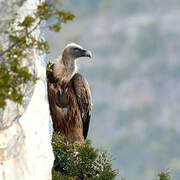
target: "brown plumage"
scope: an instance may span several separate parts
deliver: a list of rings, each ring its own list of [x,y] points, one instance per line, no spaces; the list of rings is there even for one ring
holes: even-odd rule
[[[76,64],[75,60],[80,57],[91,57],[91,53],[85,50],[80,46],[74,43],[67,46],[66,47],[63,52],[57,63],[51,66],[52,71],[47,71],[47,77],[48,97],[51,116],[52,118],[54,131],[61,135],[65,135],[68,141],[72,143],[76,142],[77,143],[83,143],[87,136],[88,132],[89,124],[91,113],[91,96],[89,86],[85,78],[80,74],[76,72]]]

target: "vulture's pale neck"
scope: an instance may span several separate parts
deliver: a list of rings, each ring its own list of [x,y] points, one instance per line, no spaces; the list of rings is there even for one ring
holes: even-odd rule
[[[75,60],[73,58],[66,56],[61,56],[55,64],[54,69],[54,75],[58,80],[60,84],[63,83],[68,83],[76,72],[77,68]]]

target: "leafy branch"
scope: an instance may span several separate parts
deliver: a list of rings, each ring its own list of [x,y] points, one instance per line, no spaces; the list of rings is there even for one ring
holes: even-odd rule
[[[170,180],[171,178],[169,169],[168,169],[164,171],[163,171],[158,174],[158,180]]]
[[[66,138],[58,135],[59,134],[54,134],[52,140],[52,145],[55,158],[54,165],[52,169],[52,179],[55,180],[60,180],[58,179],[67,180],[74,180],[78,179],[91,180],[114,180],[118,174],[118,170],[112,168],[112,164],[111,159],[106,151],[101,151],[97,149],[92,147],[91,143],[88,139],[83,145],[75,144],[71,144],[66,142]]]
[[[31,15],[26,16],[21,22],[17,21],[18,17],[18,13],[13,17],[8,24],[8,29],[0,34],[7,37],[8,46],[4,47],[0,47],[0,108],[4,108],[6,104],[6,100],[8,99],[20,104],[22,103],[23,96],[22,91],[23,90],[22,86],[29,81],[35,81],[36,79],[35,74],[29,72],[27,65],[22,65],[25,59],[29,58],[28,57],[34,49],[41,51],[45,53],[49,53],[49,46],[47,41],[42,41],[41,39],[37,39],[33,36],[33,32],[41,25],[41,22],[51,19],[53,22],[51,25],[47,26],[51,31],[58,32],[60,31],[62,23],[66,23],[67,21],[71,20],[75,17],[72,13],[61,10],[56,6],[61,5],[60,1],[55,0],[53,3],[49,3],[45,2],[38,6],[35,12]]]

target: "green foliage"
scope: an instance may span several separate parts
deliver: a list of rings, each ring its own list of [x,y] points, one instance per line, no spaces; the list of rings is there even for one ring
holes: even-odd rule
[[[51,18],[55,18],[55,22],[48,26],[51,31],[58,32],[61,28],[61,24],[73,19],[74,15],[69,12],[66,12],[57,8],[57,4],[60,4],[58,0],[53,3],[49,3],[45,2],[38,6],[34,14],[26,16],[20,23],[15,20],[18,19],[18,13],[13,17],[8,24],[8,29],[0,34],[8,38],[7,39],[8,45],[7,49],[0,47],[0,63],[1,61],[0,68],[0,108],[4,108],[6,104],[6,100],[8,99],[21,104],[23,98],[22,89],[22,85],[26,83],[26,82],[30,80],[34,82],[36,79],[35,74],[32,74],[25,65],[23,67],[23,60],[27,58],[34,49],[39,50],[45,53],[49,53],[49,47],[48,42],[36,39],[32,36],[32,32],[34,32],[40,25],[42,21],[45,21]]]
[[[53,168],[52,172],[53,176],[53,180],[57,180],[61,179],[68,180],[81,179],[90,180],[113,180],[117,174],[117,170],[112,170],[111,160],[108,159],[108,154],[105,152],[100,151],[92,147],[90,141],[86,141],[86,143],[82,145],[76,144],[67,144],[65,138],[58,135],[53,135],[53,140],[52,142],[55,159]]]
[[[52,68],[51,67],[53,63],[49,62],[48,62],[46,66],[46,70],[52,72]]]
[[[171,179],[170,172],[167,170],[160,172],[158,175],[159,180],[170,180]]]
[[[109,156],[107,152],[100,151],[96,149],[91,146],[91,142],[89,140],[85,142],[86,143],[82,145],[76,144],[70,144],[67,142],[65,137],[60,136],[54,133],[52,143],[55,158],[54,165],[52,171],[52,179],[55,180],[81,180],[79,179],[88,180],[114,180],[119,172],[117,170],[113,170],[112,167],[111,160],[109,160]],[[161,172],[157,175],[156,180],[171,180],[171,178],[169,170],[166,170]],[[121,178],[121,180],[125,180],[125,178]]]

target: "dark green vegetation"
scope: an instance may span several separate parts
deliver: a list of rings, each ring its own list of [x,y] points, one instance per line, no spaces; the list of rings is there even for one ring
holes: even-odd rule
[[[75,144],[71,144],[67,143],[65,138],[56,134],[54,134],[52,140],[52,144],[55,158],[54,165],[52,171],[52,180],[107,180],[113,180],[117,179],[117,176],[118,170],[113,170],[109,154],[107,152],[93,148],[90,141],[88,140],[82,145]],[[171,180],[171,178],[169,170],[166,170],[161,172],[157,175],[156,180]],[[121,178],[121,180],[126,180],[126,178]]]
[[[57,135],[53,135],[53,138],[52,143],[55,159],[53,168],[52,172],[53,176],[53,180],[71,180],[76,179],[91,180],[113,180],[117,174],[117,170],[113,170],[112,167],[111,161],[108,156],[107,152],[100,151],[92,147],[90,141],[86,141],[86,143],[82,145],[74,144],[69,144],[65,142],[65,138]]]
[[[7,99],[11,100],[17,103],[22,103],[23,96],[22,91],[22,85],[29,81],[29,80],[34,81],[36,80],[35,75],[28,70],[27,66],[22,66],[24,59],[28,59],[28,56],[31,56],[30,52],[33,50],[39,50],[43,53],[49,53],[49,46],[47,41],[43,41],[35,38],[32,34],[41,24],[41,22],[46,21],[51,18],[55,19],[48,27],[51,31],[58,32],[61,28],[61,24],[73,19],[75,17],[72,13],[57,9],[57,5],[59,5],[58,0],[53,3],[47,3],[45,2],[38,6],[36,12],[30,16],[26,16],[21,22],[17,22],[18,14],[15,15],[12,20],[10,20],[6,31],[1,32],[1,36],[6,37],[6,42],[8,42],[8,46],[5,47],[1,46],[0,49],[0,108],[4,108],[6,104]]]
[[[167,170],[166,171],[162,171],[162,172],[158,174],[158,180],[171,180],[170,172]]]

